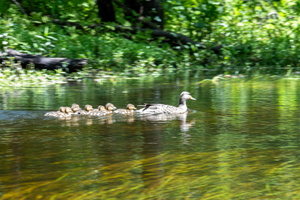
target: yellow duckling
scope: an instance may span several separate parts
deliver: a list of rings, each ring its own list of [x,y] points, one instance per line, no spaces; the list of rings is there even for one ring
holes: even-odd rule
[[[69,107],[65,107],[61,106],[59,109],[59,111],[49,112],[48,112],[43,116],[49,116],[63,118],[63,117],[67,117],[71,116],[71,115],[73,112],[71,108]]]
[[[73,114],[80,114],[78,113],[82,110],[78,104],[73,103],[71,107],[71,108],[73,112]]]
[[[78,115],[81,110],[82,112],[82,108],[79,107],[81,106],[77,105],[79,104],[73,103],[71,107],[73,111],[73,114]]]
[[[71,107],[65,107],[64,112],[60,117],[70,117],[73,113],[73,111]]]
[[[45,116],[49,116],[58,117],[59,113],[64,113],[65,111],[65,109],[66,107],[61,106],[58,111],[53,111],[45,113],[44,117]]]
[[[87,106],[86,104],[84,110],[79,111],[79,113],[77,114],[82,115],[88,115],[93,111],[93,107],[92,106],[88,104]]]
[[[120,114],[132,114],[136,108],[133,104],[128,104],[126,108],[127,109],[118,109],[114,111],[113,112],[113,113]]]
[[[108,114],[112,113],[115,109],[116,111],[116,107],[111,103],[107,103],[105,106],[106,110],[105,112]]]
[[[107,111],[105,107],[103,105],[99,105],[98,108],[93,110],[90,114],[90,115],[95,116],[102,116],[107,114],[106,111]]]

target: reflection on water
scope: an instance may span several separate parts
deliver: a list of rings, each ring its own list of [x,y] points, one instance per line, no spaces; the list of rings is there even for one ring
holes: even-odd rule
[[[187,132],[195,123],[195,121],[187,121],[188,112],[180,114],[153,114],[149,115],[134,114],[121,115],[117,114],[109,114],[102,116],[79,115],[71,115],[66,117],[60,118],[52,118],[51,120],[61,121],[61,125],[63,126],[74,127],[82,125],[105,124],[124,123],[132,123],[136,121],[141,121],[157,123],[166,123],[172,121],[178,121],[178,126],[182,132]]]
[[[299,107],[300,99],[298,90],[300,83],[299,79],[221,81],[217,84],[194,84],[199,80],[171,77],[150,82],[130,80],[120,83],[102,84],[86,82],[78,85],[68,85],[34,89],[27,88],[0,88],[0,199],[156,199],[299,199],[300,175]],[[44,117],[45,112],[74,103],[98,105],[112,102],[119,108],[123,108],[129,103],[139,105],[145,102],[176,105],[180,91],[189,91],[198,101],[188,102],[190,113],[171,115],[110,115],[98,117],[94,116],[73,116],[64,119]]]
[[[104,166],[82,167],[72,168],[68,169],[64,167],[63,170],[53,170],[53,173],[48,173],[47,180],[43,174],[30,175],[28,170],[23,170],[23,174],[15,174],[15,184],[6,190],[11,191],[4,194],[1,198],[6,199],[12,198],[21,199],[25,197],[25,199],[48,198],[50,194],[54,199],[109,199],[113,198],[144,199],[249,199],[259,199],[263,198],[274,199],[298,199],[300,195],[298,190],[300,178],[299,171],[300,165],[295,161],[284,161],[284,156],[275,156],[280,152],[272,151],[244,151],[231,150],[227,151],[208,152],[172,155],[173,154],[162,154],[158,156],[146,158]],[[71,161],[67,163],[60,162],[48,164],[54,169],[60,166],[75,164]],[[83,162],[92,162],[88,159],[84,159]],[[273,162],[274,155],[277,159],[277,162]],[[256,160],[258,156],[262,159],[260,161]],[[4,180],[10,178],[4,176]]]
[[[139,116],[141,120],[153,122],[157,122],[158,123],[170,121],[174,120],[178,120],[180,123],[180,130],[183,132],[187,132],[191,126],[195,123],[195,121],[191,122],[187,122],[187,118],[188,112],[184,113],[178,114],[158,114],[152,115],[147,114],[141,115]]]

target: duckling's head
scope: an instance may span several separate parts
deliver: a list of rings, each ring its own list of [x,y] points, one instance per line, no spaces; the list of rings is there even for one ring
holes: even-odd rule
[[[107,103],[106,106],[105,106],[108,111],[113,111],[117,109],[112,103]]]
[[[77,104],[75,103],[73,103],[71,107],[71,108],[76,107],[81,107]]]
[[[132,104],[128,104],[127,107],[127,109],[132,110],[136,110],[137,108]]]
[[[61,106],[59,109],[59,111],[64,113],[66,108],[67,107]]]
[[[74,103],[74,105],[73,103],[71,107],[74,112],[76,112],[82,109],[80,107],[79,105]]]
[[[93,109],[94,108],[90,105],[85,105],[85,110],[88,111],[92,111]]]
[[[103,105],[99,105],[98,108],[99,111],[106,111],[106,109]]]
[[[72,108],[70,107],[65,107],[65,113],[67,113],[68,114],[73,112]]]

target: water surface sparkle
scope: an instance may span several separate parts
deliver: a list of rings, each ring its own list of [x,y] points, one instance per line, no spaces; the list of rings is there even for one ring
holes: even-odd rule
[[[300,79],[260,80],[235,80],[204,84],[193,84],[198,81],[193,78],[184,78],[172,77],[150,81],[126,80],[121,82],[101,84],[90,81],[78,84],[40,88],[0,88],[0,195],[1,199],[154,199],[300,199],[300,177],[299,112],[300,98],[299,89]],[[129,102],[138,105],[145,103],[162,103],[174,105],[178,104],[178,96],[183,91],[189,91],[198,101],[188,101],[190,111],[187,115],[175,116],[110,116],[102,117],[76,116],[66,119],[56,119],[43,116],[46,111],[58,109],[60,105],[69,105],[73,103],[97,105],[112,102],[119,108],[124,108]]]

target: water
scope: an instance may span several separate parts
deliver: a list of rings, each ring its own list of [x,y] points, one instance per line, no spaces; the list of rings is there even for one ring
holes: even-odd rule
[[[202,78],[168,76],[157,78],[150,77],[146,80],[112,79],[109,81],[93,80],[56,86],[29,88],[14,88],[6,87],[0,88],[0,199],[148,199],[300,199],[300,177],[299,112],[300,98],[299,89],[300,79],[274,79],[261,77],[256,79],[237,78],[216,83],[206,82],[195,84]],[[164,103],[174,105],[178,104],[178,96],[183,91],[189,91],[198,101],[188,101],[188,106],[191,110],[187,115],[146,117],[136,116],[127,116],[97,117],[79,116],[68,119],[55,119],[43,116],[45,112],[76,103],[81,105],[90,104],[95,107],[112,101],[118,108],[123,108],[129,103],[136,105],[147,103]]]

